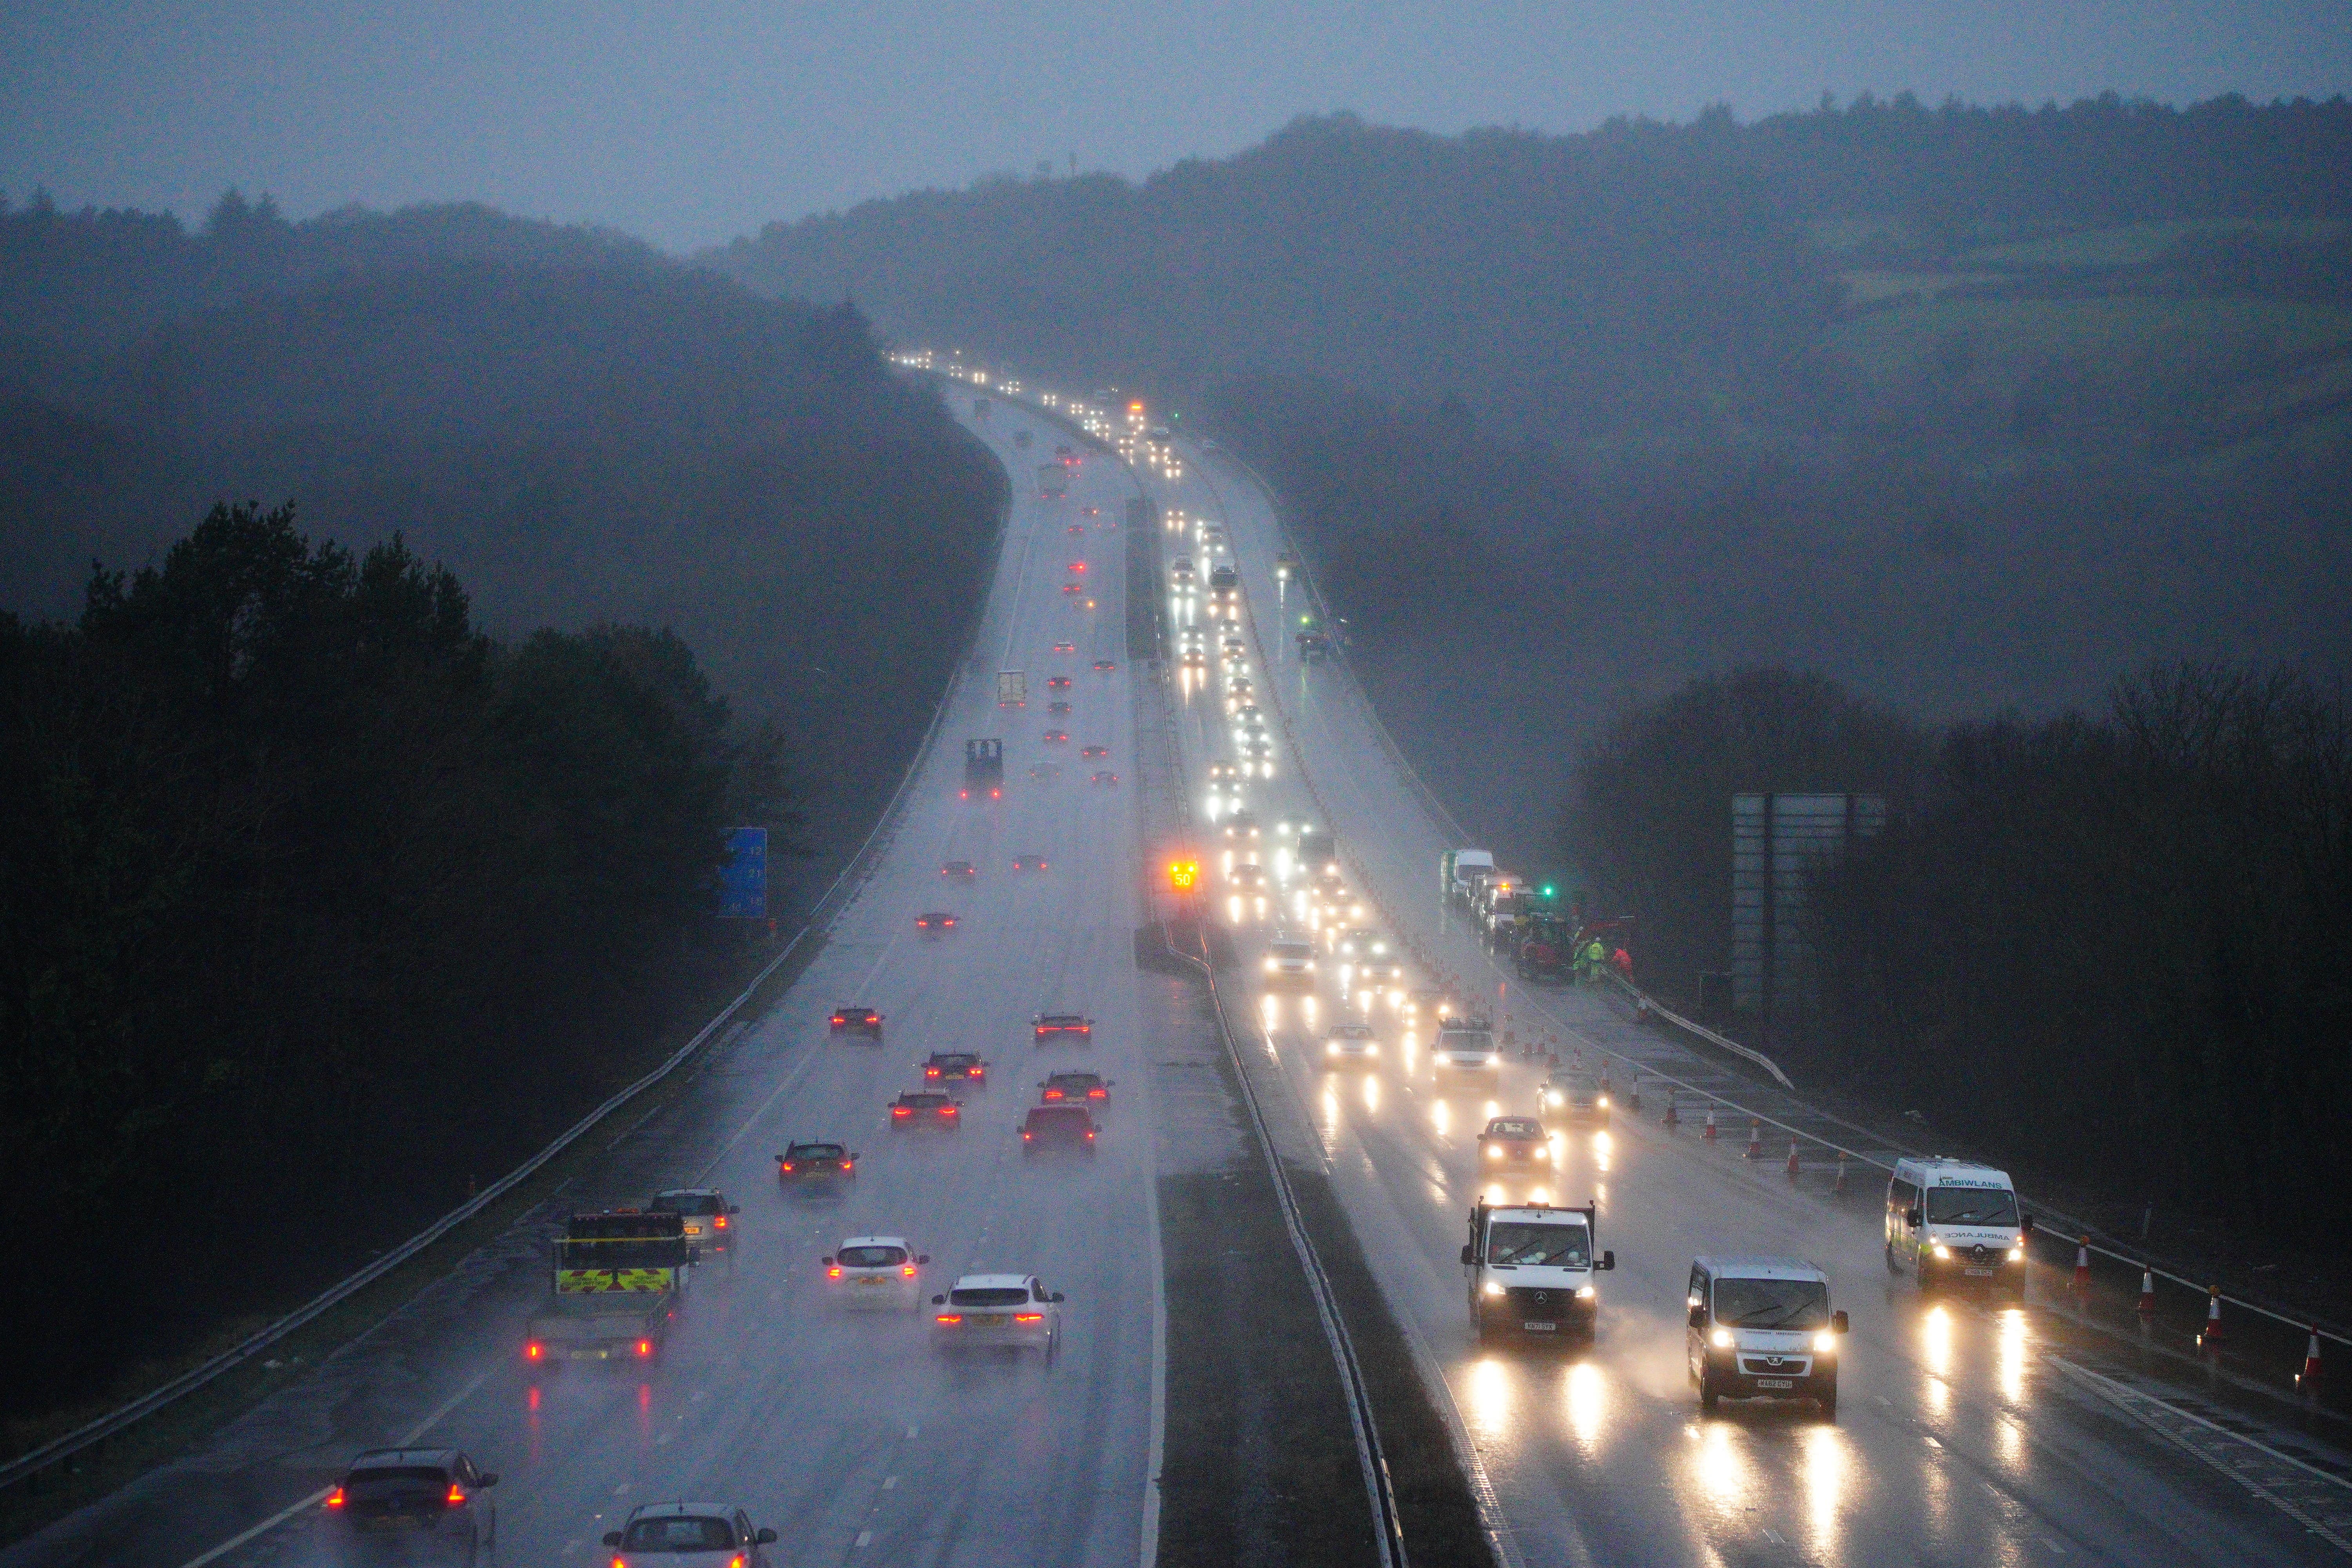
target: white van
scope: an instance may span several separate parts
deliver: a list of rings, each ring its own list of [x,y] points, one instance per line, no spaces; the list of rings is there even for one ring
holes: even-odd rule
[[[1841,1343],[1848,1329],[1847,1313],[1832,1308],[1828,1275],[1811,1261],[1790,1257],[1701,1257],[1693,1261],[1686,1297],[1686,1367],[1705,1411],[1713,1412],[1721,1397],[1811,1399],[1817,1402],[1825,1419],[1835,1420]]]
[[[2019,1205],[2011,1181],[2005,1172],[1947,1158],[1904,1158],[1896,1163],[1887,1192],[1885,1225],[1886,1263],[1890,1272],[1914,1274],[1924,1291],[1944,1283],[1975,1283],[2021,1297],[2026,1275],[2026,1240],[2032,1223]]]

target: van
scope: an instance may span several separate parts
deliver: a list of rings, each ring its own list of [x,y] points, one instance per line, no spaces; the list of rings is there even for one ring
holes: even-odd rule
[[[1268,989],[1283,986],[1314,986],[1317,967],[1314,946],[1311,942],[1286,931],[1277,932],[1269,943],[1268,953],[1264,964]]]
[[[2022,1298],[2026,1275],[2026,1239],[2032,1228],[2006,1172],[1943,1157],[1899,1159],[1888,1185],[1885,1222],[1885,1256],[1889,1272],[1914,1274],[1923,1292],[1944,1284],[1978,1284]]]
[[[1693,1261],[1686,1297],[1686,1364],[1704,1410],[1713,1412],[1721,1397],[1812,1399],[1826,1420],[1835,1419],[1841,1342],[1848,1328],[1847,1313],[1832,1308],[1828,1277],[1816,1264],[1790,1257],[1701,1257]]]

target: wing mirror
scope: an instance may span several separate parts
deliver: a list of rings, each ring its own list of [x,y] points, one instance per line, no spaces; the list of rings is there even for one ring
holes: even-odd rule
[[[1905,1222],[1908,1226],[1916,1228],[1922,1225],[1924,1216],[1922,1208],[1914,1207],[1906,1212]]]
[[[498,1472],[487,1472],[479,1475],[475,1484],[479,1488],[491,1488],[498,1484],[499,1477]]]
[[[740,1205],[730,1205],[727,1212],[730,1215],[740,1214],[741,1211]]]
[[[612,1531],[604,1533],[602,1538],[604,1544],[609,1547],[618,1548],[624,1536],[620,1531]]]
[[[1460,1263],[1465,1267],[1474,1267],[1476,1262],[1475,1247],[1472,1245],[1465,1243],[1462,1247],[1460,1253]]]
[[[1053,1292],[1050,1297],[1050,1300],[1055,1303],[1060,1303],[1064,1301],[1065,1298],[1064,1294],[1060,1292]]]
[[[821,1266],[829,1268],[835,1265],[835,1258],[830,1255],[821,1258]]]
[[[1845,1310],[1840,1309],[1832,1312],[1831,1324],[1832,1331],[1837,1334],[1843,1335],[1850,1332],[1850,1321]]]
[[[944,1305],[946,1300],[944,1294],[935,1294],[931,1299],[932,1305]]]
[[[1688,1308],[1687,1320],[1691,1328],[1704,1328],[1706,1320],[1706,1312],[1703,1304],[1695,1304]]]
[[[1605,1271],[1613,1270],[1616,1266],[1613,1250],[1603,1250],[1598,1266],[1599,1269]]]
[[[918,1266],[927,1266],[930,1261],[929,1255],[919,1255],[915,1260]]]
[[[778,1533],[773,1528],[764,1527],[757,1531],[754,1541],[760,1545],[773,1543],[778,1541]]]
[[[2026,1236],[2031,1235],[2034,1227],[2031,1214],[2021,1210],[2019,1226],[2021,1239]]]

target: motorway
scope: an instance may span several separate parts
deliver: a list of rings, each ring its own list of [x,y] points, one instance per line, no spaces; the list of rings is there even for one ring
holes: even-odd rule
[[[1148,1079],[1138,1047],[1138,818],[1123,619],[1124,546],[1117,526],[1134,485],[1112,460],[1095,458],[1059,501],[1018,493],[974,654],[878,865],[813,964],[767,1016],[709,1058],[680,1109],[622,1134],[592,1190],[576,1190],[190,1455],[1,1554],[0,1564],[297,1564],[327,1556],[316,1497],[357,1448],[404,1440],[459,1447],[499,1474],[497,1562],[530,1564],[591,1563],[633,1503],[678,1498],[738,1504],[778,1532],[777,1563],[1094,1564],[1137,1563],[1149,1539],[1159,1275]],[[572,1368],[535,1388],[520,1362],[523,1318],[545,1284],[548,1238],[564,1211],[626,1204],[678,1185],[717,1185],[740,1206],[738,1256],[698,1268],[678,1331],[649,1372]],[[903,1233],[929,1258],[925,1297],[964,1271],[1034,1272],[1066,1296],[1065,1344],[1050,1368],[1033,1354],[941,1357],[929,1342],[929,1310],[844,1311],[818,1264],[846,1235]],[[1095,1067],[1118,1081],[1097,1153],[1024,1161],[1016,1128],[1048,1063]],[[997,1066],[992,1089],[968,1096],[959,1134],[891,1133],[884,1109],[930,1049],[979,1048]],[[865,1154],[853,1191],[834,1197],[780,1191],[773,1158],[792,1136],[843,1139]],[[971,805],[957,800],[965,736],[1005,740],[1005,800]],[[1066,1007],[1095,1017],[1093,1045],[1033,1046],[1030,1016]],[[884,1046],[826,1037],[835,1004],[871,1005],[887,1015]],[[1010,411],[982,429],[1014,474],[1035,471]],[[1029,673],[1027,709],[998,710],[994,671]],[[919,938],[915,916],[935,907],[962,917],[945,939]],[[943,879],[941,864],[961,858],[980,868],[974,884]],[[286,1510],[285,1520],[215,1557],[214,1550]],[[1014,857],[1045,854],[1047,869],[1015,874]],[[1049,694],[1073,703],[1066,721],[1046,713]],[[1076,756],[1090,742],[1110,747],[1107,763]],[[1117,788],[1087,783],[1105,768],[1123,775]],[[1066,694],[1042,689],[1052,673],[1071,678]]]
[[[1647,1113],[1566,1136],[1555,1174],[1503,1180],[1479,1169],[1475,1136],[1490,1115],[1533,1113],[1540,1069],[1512,1058],[1485,1083],[1436,1076],[1398,1008],[1348,1012],[1328,973],[1317,996],[1258,997],[1256,1068],[1294,1109],[1285,1156],[1328,1168],[1391,1308],[1441,1379],[1504,1556],[1528,1563],[2266,1563],[2341,1559],[2352,1539],[2352,1469],[2295,1431],[2139,1391],[2126,1363],[2063,1337],[2042,1310],[1922,1299],[1887,1278],[1878,1216],[1884,1174],[1859,1168],[1843,1200],[1817,1163],[1794,1179],[1724,1144],[1660,1126],[1654,1087]],[[1286,544],[1265,491],[1223,454],[1183,444],[1184,478],[1152,485],[1164,508],[1225,524],[1250,606],[1251,673],[1283,744],[1276,780],[1252,784],[1249,805],[1262,823],[1318,818],[1335,828],[1351,879],[1431,962],[1524,1030],[1544,1029],[1597,1067],[1612,1053],[1622,1090],[1633,1062],[1708,1085],[1733,1081],[1587,989],[1525,988],[1493,963],[1438,899],[1438,861],[1451,837],[1389,746],[1343,662],[1300,663],[1275,563]],[[1706,1253],[1792,1253],[1823,1264],[1853,1321],[1834,1425],[1801,1405],[1730,1403],[1702,1419],[1684,1369],[1682,1294],[1693,1258]],[[1459,1259],[1467,1211],[1482,1188],[1496,1198],[1599,1204],[1600,1243],[1618,1254],[1591,1347],[1480,1348],[1470,1331]],[[1233,752],[1218,696],[1185,689],[1178,729],[1191,777]],[[1377,1067],[1328,1070],[1320,1034],[1336,1016],[1368,1016],[1386,1037]],[[1210,899],[1241,928],[1240,974],[1251,977],[1272,921],[1221,888]]]

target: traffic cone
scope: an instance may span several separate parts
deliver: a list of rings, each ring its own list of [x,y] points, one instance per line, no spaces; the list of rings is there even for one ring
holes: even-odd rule
[[[2218,1352],[2223,1336],[2221,1316],[2221,1299],[2220,1289],[2217,1285],[2209,1288],[2209,1308],[2204,1327],[2198,1339],[2200,1350]]]
[[[2151,1319],[2156,1312],[2155,1286],[2152,1267],[2144,1268],[2141,1288],[2137,1306],[2137,1314],[2144,1319]]]
[[[1751,1118],[1751,1133],[1750,1138],[1743,1152],[1743,1157],[1749,1160],[1755,1160],[1760,1157],[1761,1149],[1760,1135],[1760,1118]]]
[[[1717,1140],[1717,1115],[1714,1108],[1710,1107],[1707,1112],[1704,1136],[1706,1141],[1714,1142]]]
[[[1841,1149],[1837,1155],[1836,1173],[1832,1190],[1834,1194],[1843,1194],[1847,1187],[1847,1166],[1848,1155],[1846,1152]]]
[[[1679,1124],[1675,1090],[1670,1088],[1667,1091],[1667,1104],[1663,1124],[1669,1128],[1677,1128]]]
[[[2079,1294],[2086,1294],[2090,1284],[2090,1270],[2089,1238],[2086,1233],[2079,1238],[2077,1258],[2073,1276],[2073,1289]]]
[[[1642,1102],[1641,1076],[1637,1071],[1633,1080],[1629,1095],[1629,1110],[1638,1114],[1643,1108]]]
[[[2318,1331],[2315,1327],[2311,1328],[2302,1371],[2298,1373],[2295,1382],[2298,1392],[2310,1393],[2315,1391],[2323,1375],[2321,1344]]]
[[[1800,1175],[1799,1142],[1792,1137],[1790,1143],[1789,1152],[1786,1164],[1786,1173],[1792,1181]]]

